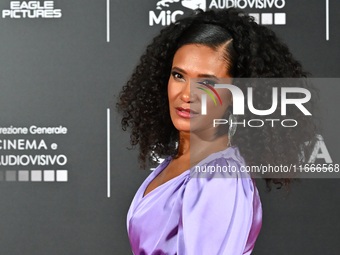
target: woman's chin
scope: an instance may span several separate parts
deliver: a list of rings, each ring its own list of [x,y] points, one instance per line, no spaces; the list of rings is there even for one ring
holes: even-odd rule
[[[190,127],[186,126],[178,125],[176,126],[175,124],[175,128],[180,132],[183,132],[187,133],[191,132],[190,125],[188,126]]]
[[[177,130],[181,132],[193,132],[198,131],[203,129],[207,129],[206,123],[202,122],[199,118],[195,118],[191,119],[185,119],[174,121],[173,122],[174,125]]]

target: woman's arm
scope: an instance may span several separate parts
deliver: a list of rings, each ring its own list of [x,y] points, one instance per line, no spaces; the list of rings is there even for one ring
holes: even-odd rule
[[[254,185],[251,178],[241,178],[240,175],[233,175],[226,173],[209,175],[200,173],[197,178],[190,179],[183,194],[183,202],[182,213],[179,228],[179,251],[178,255],[236,255],[244,253],[253,221],[253,209]],[[211,162],[206,166],[223,166],[234,165],[239,168],[240,167],[235,161],[222,158]],[[260,223],[256,236],[255,240],[261,227]]]

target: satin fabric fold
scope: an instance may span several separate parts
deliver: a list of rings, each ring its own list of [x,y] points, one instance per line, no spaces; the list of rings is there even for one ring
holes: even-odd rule
[[[208,174],[195,171],[195,167],[164,183],[143,197],[146,188],[149,184],[171,161],[171,156],[165,160],[147,177],[138,190],[130,206],[127,217],[127,226],[131,247],[134,255],[226,255],[251,254],[262,225],[262,209],[259,194],[254,180],[246,173],[237,174],[229,172],[223,172]],[[245,164],[236,147],[231,147],[223,151],[212,154],[196,166],[205,167],[228,166],[234,169],[241,169]]]

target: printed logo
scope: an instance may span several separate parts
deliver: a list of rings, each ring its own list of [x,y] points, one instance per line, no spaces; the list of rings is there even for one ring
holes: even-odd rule
[[[194,10],[198,8],[203,9],[201,10],[206,10],[206,1],[204,0],[183,0],[182,3],[183,6],[188,8]]]
[[[63,153],[64,149],[58,136],[68,136],[68,128],[62,125],[50,127],[33,125],[27,126],[17,126],[12,125],[8,126],[0,126],[0,181],[15,182],[68,182],[68,174],[69,170],[67,170],[68,158],[67,153]]]
[[[247,9],[251,10],[248,14],[253,17],[255,22],[264,25],[286,25],[286,13],[281,11],[285,7],[286,1],[284,0],[160,0],[156,2],[155,10],[149,10],[149,26],[160,25],[165,26],[170,24],[176,22],[177,18],[184,15],[185,13],[199,8],[205,11],[211,9],[226,9],[230,8]],[[257,11],[261,9],[261,13]],[[275,11],[279,9],[279,13]]]
[[[182,0],[181,2],[182,6],[188,8],[192,10],[199,8],[203,10],[207,9],[206,8],[206,0]],[[157,9],[160,10],[161,10],[166,7],[170,7],[170,4],[177,2],[180,2],[180,0],[162,0],[157,2]]]
[[[44,2],[36,1],[11,1],[10,4],[10,9],[8,9],[2,10],[2,18],[13,18],[17,19],[22,18],[61,18],[62,16],[62,11],[59,9],[55,9],[54,6],[54,1],[42,1]]]

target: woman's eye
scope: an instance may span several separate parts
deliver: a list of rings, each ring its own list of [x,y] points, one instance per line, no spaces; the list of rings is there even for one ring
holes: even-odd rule
[[[179,73],[176,72],[172,72],[172,76],[177,80],[183,80],[183,76]]]
[[[216,84],[216,82],[212,80],[204,80],[202,83],[206,85],[215,86]]]

